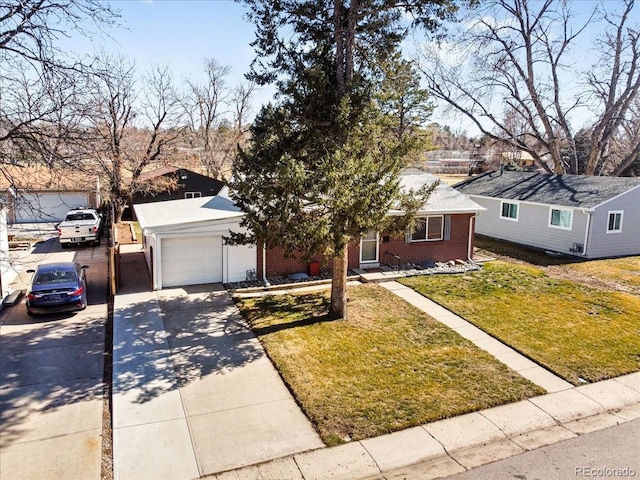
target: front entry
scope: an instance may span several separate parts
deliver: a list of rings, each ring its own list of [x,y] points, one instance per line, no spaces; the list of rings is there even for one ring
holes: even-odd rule
[[[362,237],[360,247],[360,268],[375,267],[379,267],[379,237],[377,231],[371,230]]]

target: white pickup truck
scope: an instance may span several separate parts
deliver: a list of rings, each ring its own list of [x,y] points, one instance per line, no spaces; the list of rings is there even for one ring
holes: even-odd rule
[[[91,243],[95,245],[100,245],[100,239],[102,232],[102,217],[95,209],[76,209],[68,211],[65,218],[58,226],[58,237],[62,248],[66,248],[70,244]]]

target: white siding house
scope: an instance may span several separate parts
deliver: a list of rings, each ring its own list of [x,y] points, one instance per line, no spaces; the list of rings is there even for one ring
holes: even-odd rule
[[[584,257],[589,259],[633,255],[640,255],[640,179],[629,178],[509,172],[488,172],[455,185],[456,189],[487,209],[476,219],[476,233],[546,250]]]
[[[53,170],[43,166],[29,166],[23,167],[7,166],[0,177],[0,200],[7,209],[7,220],[9,224],[26,223],[58,222],[64,219],[67,211],[73,208],[85,207],[98,208],[101,202],[99,178],[97,174],[68,169]]]
[[[225,240],[231,231],[242,233],[244,229],[240,227],[240,222],[244,214],[224,195],[134,205],[134,209],[143,232],[143,244],[145,255],[151,274],[154,289],[209,283],[244,281],[250,275],[255,275],[257,257],[255,245],[229,246]]]

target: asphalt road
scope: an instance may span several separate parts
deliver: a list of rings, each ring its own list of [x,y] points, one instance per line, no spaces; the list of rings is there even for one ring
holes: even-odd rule
[[[534,480],[602,479],[640,478],[640,419],[584,435],[477,468],[446,478],[450,480]]]
[[[99,479],[101,467],[102,427],[104,378],[105,327],[107,319],[107,262],[106,247],[79,246],[63,250],[55,237],[38,243],[30,252],[12,252],[12,262],[20,273],[12,285],[13,289],[24,289],[32,276],[25,271],[41,263],[74,260],[87,267],[88,307],[82,312],[28,317],[23,297],[16,305],[2,308],[0,312],[0,479]]]

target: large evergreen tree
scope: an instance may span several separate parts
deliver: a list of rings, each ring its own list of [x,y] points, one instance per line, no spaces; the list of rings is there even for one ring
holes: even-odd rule
[[[451,0],[404,2],[389,0],[286,0],[275,2],[243,0],[250,10],[249,17],[257,26],[255,46],[257,54],[250,77],[259,84],[275,83],[278,89],[277,104],[263,108],[252,127],[252,145],[238,156],[231,185],[234,199],[247,214],[243,223],[253,232],[253,239],[291,251],[329,254],[332,258],[331,315],[346,319],[347,244],[371,229],[382,229],[390,204],[399,197],[399,174],[403,160],[415,144],[406,125],[388,119],[398,108],[383,104],[386,98],[398,99],[381,88],[386,72],[392,71],[394,62],[401,71],[408,71],[398,56],[400,44],[412,26],[420,25],[431,31],[436,30],[439,21],[452,15],[456,9]],[[409,74],[406,87],[413,88]]]

